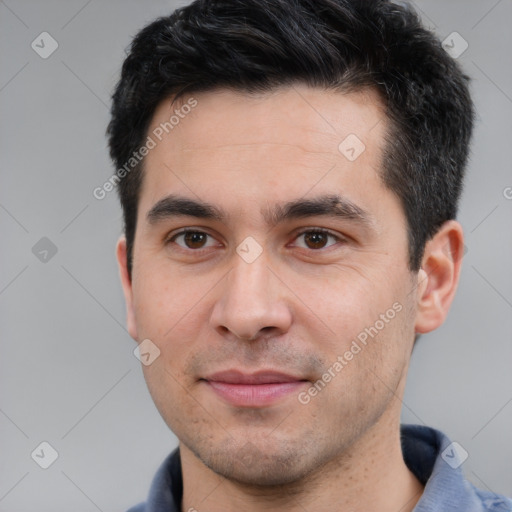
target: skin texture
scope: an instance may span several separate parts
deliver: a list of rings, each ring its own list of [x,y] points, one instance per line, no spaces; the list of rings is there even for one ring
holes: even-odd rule
[[[139,342],[148,338],[160,349],[160,357],[143,369],[148,388],[161,415],[180,440],[184,486],[183,510],[229,511],[234,510],[317,510],[382,511],[413,510],[423,488],[403,463],[399,435],[400,406],[415,333],[427,333],[443,323],[457,287],[463,246],[462,228],[455,220],[445,223],[426,248],[420,273],[409,272],[406,219],[397,197],[382,184],[379,173],[387,121],[378,96],[370,90],[347,94],[296,85],[257,95],[223,90],[193,95],[198,104],[146,156],[134,248],[132,280],[126,269],[126,242],[120,238],[117,253],[127,306],[127,322],[130,335]],[[263,407],[237,407],[218,396],[203,379],[227,368],[252,373],[262,369],[284,372],[304,380],[295,391]],[[368,223],[325,216],[310,216],[269,225],[263,213],[273,205],[337,192],[366,212]],[[184,216],[163,218],[150,223],[146,216],[155,204],[171,193],[222,207],[228,216],[222,221]],[[402,307],[342,368],[333,372],[333,364],[349,350],[359,334],[382,318],[395,303]],[[351,133],[365,144],[365,150],[352,162],[337,147]],[[263,249],[252,263],[245,261],[235,249],[249,236]],[[167,100],[158,107],[148,133],[169,119],[179,104]],[[330,369],[335,376],[305,404],[298,399]],[[185,227],[210,235],[188,245],[184,236],[170,239]],[[333,234],[312,240],[309,233],[319,227]]]

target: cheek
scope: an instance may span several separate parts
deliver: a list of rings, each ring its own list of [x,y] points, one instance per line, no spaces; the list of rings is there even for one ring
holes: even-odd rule
[[[140,275],[134,286],[134,302],[137,324],[141,332],[148,337],[154,336],[156,340],[163,340],[175,330],[190,321],[190,316],[197,314],[201,301],[208,289],[208,283],[199,280],[187,279],[174,270],[170,271],[162,266],[150,265]]]
[[[317,325],[325,331],[327,336],[324,350],[340,352],[350,348],[351,341],[359,338],[363,343],[369,335],[367,331],[375,332],[375,326],[377,322],[377,332],[388,330],[390,325],[399,314],[392,306],[399,301],[400,294],[396,291],[396,286],[389,282],[379,283],[377,277],[368,272],[364,273],[358,269],[334,268],[330,276],[321,286],[315,285],[314,279],[308,282],[309,286],[304,286],[305,282],[297,283],[298,295],[305,297],[305,304],[309,310],[315,317],[315,324],[305,325],[306,330],[313,325]],[[384,321],[380,318],[384,314]]]
[[[340,335],[330,348],[329,354],[325,356],[326,366],[323,374],[301,397],[303,401],[309,400],[309,414],[326,424],[333,425],[343,425],[347,432],[335,430],[332,435],[345,436],[356,433],[374,423],[391,404],[400,405],[395,398],[400,395],[407,367],[406,346],[402,330],[407,322],[403,308],[399,313],[384,326],[374,320],[361,327],[352,327],[351,334]],[[353,321],[354,326],[360,322],[360,315],[354,314]]]
[[[188,384],[177,371],[177,369],[172,367],[163,354],[149,366],[144,366],[143,371],[148,390],[160,414],[170,429],[174,432],[186,432],[195,424],[201,422],[205,411],[201,409],[197,401],[193,399]]]
[[[315,349],[321,352],[326,365],[323,380],[328,380],[333,393],[328,399],[343,395],[348,400],[355,399],[354,407],[362,395],[372,402],[378,396],[389,393],[389,388],[395,390],[407,364],[411,342],[414,335],[411,311],[411,296],[402,281],[383,279],[379,283],[375,276],[345,272],[344,278],[332,283],[327,290],[310,292],[308,296],[311,305],[316,304],[316,311],[321,322],[317,321],[317,325],[326,325],[328,334],[325,339],[315,340],[313,332],[309,331],[311,342],[315,344]]]
[[[188,276],[178,272],[148,267],[134,287],[135,318],[140,339],[149,339],[158,346],[160,353],[159,359],[169,371],[181,381],[185,380],[183,373],[186,360],[194,352],[206,348],[205,341],[211,328],[209,321],[209,312],[211,308],[211,290],[220,277],[210,276]],[[152,378],[167,379],[168,375],[159,375],[155,374]],[[174,384],[171,379],[170,384]]]

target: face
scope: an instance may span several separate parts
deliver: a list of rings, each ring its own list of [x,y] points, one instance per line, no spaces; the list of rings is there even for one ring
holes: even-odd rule
[[[146,156],[134,247],[132,281],[124,279],[130,334],[139,341],[149,339],[161,354],[142,370],[159,412],[185,448],[215,472],[236,481],[253,484],[281,484],[297,480],[334,459],[349,453],[359,441],[400,415],[396,397],[402,390],[414,335],[417,276],[409,271],[406,220],[398,198],[380,182],[381,160],[387,121],[378,97],[372,91],[344,94],[296,85],[257,96],[226,91],[196,94],[178,104],[165,101],[158,107],[148,132],[156,144]],[[176,109],[180,120],[160,133]],[[124,255],[120,242],[121,267]]]

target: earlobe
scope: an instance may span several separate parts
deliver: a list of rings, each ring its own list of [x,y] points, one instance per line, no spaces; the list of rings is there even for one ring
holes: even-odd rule
[[[432,239],[427,242],[425,249],[421,268],[418,274],[417,299],[417,310],[415,328],[416,333],[427,333],[439,327],[444,322],[449,310],[457,289],[462,261],[464,245],[463,231],[461,226],[456,220],[451,220],[444,223]]]
[[[127,316],[127,328],[130,335],[134,340],[138,340],[135,317],[134,311],[133,296],[132,281],[129,275],[127,263],[127,259],[126,240],[124,236],[121,236],[117,243],[116,250],[116,255],[119,268],[121,282],[125,299]]]

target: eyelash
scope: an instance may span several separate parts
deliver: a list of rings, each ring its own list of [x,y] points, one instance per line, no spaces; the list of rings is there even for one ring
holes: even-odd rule
[[[329,236],[333,238],[338,242],[346,242],[346,239],[340,236],[335,234],[328,230],[323,228],[311,228],[303,230],[295,235],[294,240],[305,234],[310,233],[321,233]],[[174,242],[177,237],[189,233],[195,233],[204,234],[208,236],[214,238],[209,233],[196,229],[190,228],[186,228],[174,234],[166,240],[165,244],[167,245]],[[187,252],[192,252],[200,254],[204,251],[207,251],[211,247],[196,249],[185,248],[177,244],[180,250]],[[304,248],[308,250],[315,252],[320,252],[329,249],[332,245],[325,248],[316,249],[312,249]]]

